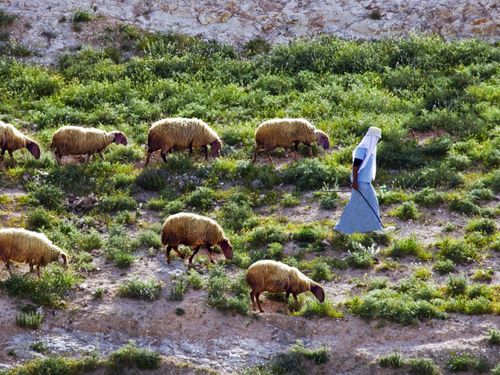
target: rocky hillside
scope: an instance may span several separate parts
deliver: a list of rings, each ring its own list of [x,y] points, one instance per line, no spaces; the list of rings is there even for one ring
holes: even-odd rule
[[[270,42],[281,43],[300,36],[308,36],[319,33],[330,33],[345,38],[379,38],[391,35],[404,35],[410,32],[433,32],[448,39],[473,37],[493,41],[498,40],[500,34],[498,24],[500,18],[498,2],[493,0],[436,0],[325,0],[313,1],[291,0],[229,1],[213,0],[191,1],[171,0],[149,1],[125,0],[1,0],[0,9],[18,17],[12,29],[13,38],[38,54],[32,57],[37,62],[50,63],[61,52],[77,48],[83,44],[99,44],[102,29],[117,22],[133,24],[148,31],[173,31],[195,35],[224,42],[240,44],[256,38],[263,38]],[[91,16],[91,21],[82,26],[74,27],[75,14],[80,11]]]

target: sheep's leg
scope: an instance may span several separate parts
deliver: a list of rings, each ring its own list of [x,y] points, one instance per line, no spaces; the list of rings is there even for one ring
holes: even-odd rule
[[[215,262],[213,258],[213,251],[210,245],[207,244],[206,246],[209,254],[209,259],[212,264],[216,263]]]
[[[252,304],[252,311],[255,311],[256,309],[254,297],[255,297],[254,294],[253,289],[250,293],[251,300]]]
[[[40,265],[38,265],[36,267],[38,279],[39,278],[41,277],[40,269]]]
[[[30,273],[33,273],[34,271],[34,264],[30,262],[29,264],[30,268]]]
[[[200,244],[199,246],[198,246],[194,249],[193,253],[189,258],[189,264],[193,264],[192,263],[194,257],[198,252],[201,246]]]
[[[189,155],[192,155],[193,151],[193,149],[192,142],[190,142],[188,147],[189,149]]]
[[[252,160],[252,163],[255,163],[257,159],[257,154],[259,150],[258,149],[257,144],[254,149]]]
[[[167,163],[166,152],[167,154],[168,150],[167,151],[163,151],[162,149],[161,154],[161,156],[164,162]]]
[[[206,160],[208,160],[208,148],[205,144],[203,147],[202,145],[202,149],[204,153],[205,159]]]
[[[185,259],[185,256],[179,251],[177,247],[174,247],[173,250],[175,251],[179,258],[184,259]]]
[[[313,157],[312,146],[310,143],[305,143],[308,148],[308,151],[309,157]]]
[[[256,301],[260,312],[263,313],[264,313],[264,311],[261,306],[260,301],[260,299],[259,298],[261,293],[259,292],[255,294]]]
[[[54,153],[56,160],[56,161],[58,165],[62,165],[62,156],[58,153],[60,152],[55,151]]]
[[[266,150],[267,154],[267,156],[271,164],[274,164],[272,159],[271,157],[271,153],[272,149],[267,148]]]
[[[293,296],[296,303],[298,303],[298,301],[297,294],[295,293],[293,293]]]
[[[15,164],[15,160],[13,154],[14,153],[10,150],[8,150],[8,152],[13,164]]]
[[[6,151],[6,147],[3,147],[1,151],[0,161],[1,160],[5,159],[4,158],[4,156]]]
[[[170,253],[172,249],[172,248],[170,245],[166,247],[166,259],[168,264],[169,264],[171,263],[170,254]]]
[[[148,150],[147,155],[145,162],[145,166],[148,166],[149,165],[152,152],[150,150],[149,152]]]
[[[102,160],[104,160],[103,152],[101,151],[98,152],[98,153]]]
[[[5,260],[4,258],[4,262],[7,269],[11,277],[13,276],[13,273],[11,267],[10,260]]]

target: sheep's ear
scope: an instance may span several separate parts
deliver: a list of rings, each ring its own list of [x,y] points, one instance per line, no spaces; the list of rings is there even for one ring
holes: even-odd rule
[[[38,144],[34,142],[30,141],[31,142],[27,142],[26,147],[29,151],[35,158],[35,159],[39,159],[41,154],[40,148]]]
[[[60,254],[60,255],[63,261],[65,267],[66,265],[67,267],[67,255],[63,253]]]
[[[125,135],[121,132],[117,132],[115,133],[114,142],[117,144],[121,144],[127,146],[128,142],[128,141]]]
[[[324,302],[325,296],[324,291],[322,287],[316,284],[312,284],[310,290],[321,303]]]

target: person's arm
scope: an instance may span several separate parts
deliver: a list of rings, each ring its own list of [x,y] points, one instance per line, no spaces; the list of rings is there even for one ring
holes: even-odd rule
[[[362,161],[361,159],[355,158],[352,168],[352,188],[356,190],[358,190],[359,186],[358,181],[358,175],[359,169],[362,163]]]

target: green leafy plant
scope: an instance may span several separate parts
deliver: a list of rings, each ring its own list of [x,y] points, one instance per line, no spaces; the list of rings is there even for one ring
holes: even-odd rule
[[[119,286],[118,293],[119,297],[125,297],[135,299],[139,299],[147,301],[153,301],[158,299],[160,295],[163,285],[161,281],[155,280],[153,279],[146,281],[139,280],[137,279],[127,281]]]

